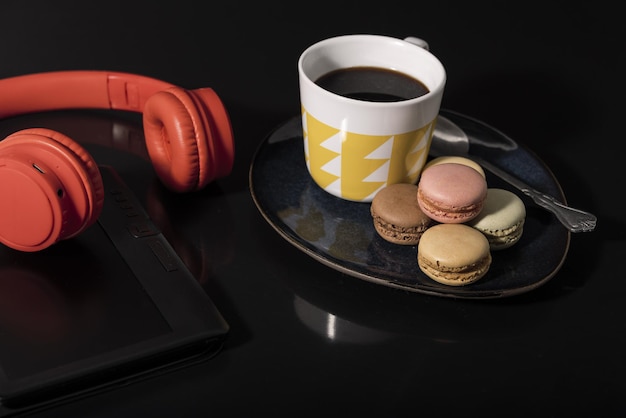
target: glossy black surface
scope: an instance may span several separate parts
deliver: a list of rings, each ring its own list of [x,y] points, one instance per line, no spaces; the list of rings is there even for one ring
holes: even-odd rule
[[[448,286],[437,283],[422,273],[417,264],[417,246],[401,246],[388,243],[374,231],[369,203],[345,201],[328,194],[315,184],[305,166],[301,123],[299,117],[293,117],[271,133],[256,153],[250,169],[250,186],[253,199],[260,212],[278,233],[294,246],[327,266],[361,279],[386,286],[432,295],[472,299],[505,297],[527,292],[541,286],[558,272],[567,254],[571,234],[556,219],[535,206],[528,197],[487,171],[487,187],[511,190],[521,198],[528,209],[522,237],[516,245],[506,251],[492,252],[492,262],[488,272],[480,281],[467,286]],[[533,153],[492,127],[458,113],[442,110],[441,114],[465,130],[469,136],[471,152],[507,167],[507,171],[541,191],[553,196],[562,202],[566,201],[559,184],[550,171]]]
[[[167,372],[194,363],[202,362],[217,354],[228,331],[228,326],[195,278],[171,249],[167,241],[135,201],[134,196],[110,167],[100,166],[103,180],[104,199],[103,210],[96,223],[72,240],[63,240],[45,251],[33,252],[19,252],[0,245],[0,417],[49,408],[61,399],[67,401]]]
[[[626,64],[622,58],[624,29],[619,3],[509,2],[490,6],[468,1],[431,2],[389,0],[384,3],[341,2],[231,2],[78,1],[5,1],[0,4],[0,77],[60,69],[109,69],[143,73],[191,88],[213,86],[230,112],[237,144],[233,174],[198,194],[174,195],[161,188],[148,161],[124,150],[124,137],[141,149],[141,122],[134,115],[81,111],[22,116],[0,121],[0,139],[21,127],[44,126],[56,128],[86,144],[100,163],[115,166],[189,266],[231,327],[224,349],[210,361],[40,412],[35,417],[237,417],[261,414],[289,417],[339,416],[362,417],[625,417],[626,379],[626,284],[621,263],[626,253],[626,230],[618,197],[624,188],[622,143]],[[448,78],[442,106],[488,123],[529,148],[553,173],[570,205],[596,213],[599,225],[593,233],[572,234],[568,254],[559,272],[536,290],[511,297],[486,300],[443,298],[395,289],[361,280],[319,263],[283,239],[258,212],[249,190],[248,173],[255,151],[274,129],[299,112],[296,62],[300,52],[316,40],[344,33],[373,33],[424,37],[447,68]]]

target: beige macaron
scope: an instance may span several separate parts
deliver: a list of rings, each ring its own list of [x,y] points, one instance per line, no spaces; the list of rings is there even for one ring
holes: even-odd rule
[[[481,174],[485,178],[486,176],[484,170],[480,164],[469,158],[464,157],[460,156],[454,156],[443,156],[437,157],[427,162],[422,171],[431,166],[434,165],[446,163],[453,163],[462,164],[473,168]]]
[[[475,282],[483,277],[489,270],[492,259],[489,244],[486,237],[479,231],[465,224],[439,224],[431,227],[423,233],[418,245],[417,258],[419,268],[429,277],[437,282],[447,285],[456,286],[464,286]]]

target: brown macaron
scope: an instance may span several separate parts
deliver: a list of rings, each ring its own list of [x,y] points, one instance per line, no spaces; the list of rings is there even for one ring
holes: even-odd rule
[[[375,230],[382,238],[391,243],[403,245],[413,245],[417,244],[425,230],[434,223],[430,218],[423,213],[417,202],[417,185],[406,183],[398,183],[386,186],[377,193],[372,201],[370,210]]]

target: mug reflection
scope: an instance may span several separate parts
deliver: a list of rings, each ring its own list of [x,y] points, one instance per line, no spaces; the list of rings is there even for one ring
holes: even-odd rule
[[[365,345],[380,343],[391,338],[393,334],[358,324],[326,311],[316,306],[295,294],[293,302],[295,312],[300,321],[317,334],[331,342],[336,343],[345,343]]]

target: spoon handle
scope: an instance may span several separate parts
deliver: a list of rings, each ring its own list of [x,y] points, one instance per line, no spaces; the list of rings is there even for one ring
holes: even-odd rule
[[[570,207],[558,201],[553,197],[538,191],[517,178],[481,158],[472,155],[471,158],[491,172],[509,183],[531,198],[536,204],[546,209],[555,215],[560,222],[572,232],[589,232],[595,229],[597,220],[596,216],[590,213]]]

